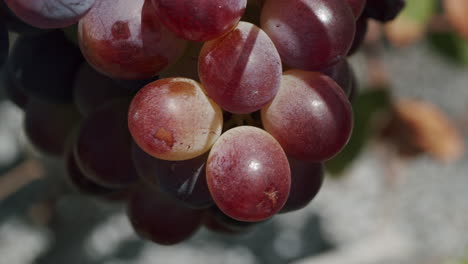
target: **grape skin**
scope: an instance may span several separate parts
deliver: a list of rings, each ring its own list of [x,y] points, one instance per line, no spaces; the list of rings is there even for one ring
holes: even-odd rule
[[[209,189],[214,201],[221,211],[230,217],[240,221],[251,222],[264,220],[276,214],[283,206],[289,194],[290,184],[290,169],[286,155],[276,140],[265,131],[258,128],[247,126],[241,126],[229,130],[222,135],[214,145],[209,155],[206,169],[207,181]]]
[[[329,67],[337,62],[346,55],[353,41],[355,30],[355,18],[350,8],[340,0],[271,0],[265,2],[261,15],[261,22],[262,28],[270,37],[275,44],[281,56],[283,63],[291,67],[306,70],[318,70]]]
[[[32,26],[45,29],[50,28],[63,28],[78,22],[95,4],[95,0],[4,0],[8,6],[19,18]]]
[[[139,91],[133,99],[129,109],[128,122],[131,134],[138,145],[149,154],[157,158],[167,160],[185,160],[193,158],[207,152],[221,133],[222,125],[222,110],[205,95],[199,83],[187,78],[165,78],[149,84]]]
[[[361,15],[363,11],[367,0],[346,0],[350,6],[356,19],[358,19]]]
[[[278,53],[273,43],[263,30],[252,24],[241,21],[236,28],[226,35],[220,38],[205,43],[200,53],[199,60],[199,77],[209,96],[219,105],[225,110],[234,113],[241,114],[250,113],[258,110],[267,104],[272,100],[279,88],[281,75],[281,61]]]
[[[178,204],[173,200],[161,193],[152,189],[145,188],[144,186],[138,186],[130,198],[127,204],[127,214],[131,224],[134,229],[141,237],[163,245],[170,245],[179,243],[187,239],[197,231],[201,225],[203,214],[203,210],[195,210],[183,207]]]
[[[279,213],[285,213],[298,210],[303,208],[309,204],[312,201],[319,191],[323,183],[324,177],[324,168],[322,163],[317,163],[297,160],[290,158],[289,162],[291,170],[291,188],[289,197],[285,204]]]
[[[187,0],[183,1],[165,0],[152,0],[157,14],[163,24],[170,30],[178,36],[185,39],[193,41],[207,41],[221,36],[233,28],[238,22],[245,10],[247,2],[246,0]]]
[[[89,14],[79,21],[78,33],[81,50],[88,62],[99,71],[113,78],[122,79],[148,79],[156,75],[178,59],[185,49],[185,41],[177,38],[161,25],[149,0],[99,0]]]
[[[300,160],[306,160],[318,162],[328,160],[338,153],[347,143],[351,134],[353,122],[352,108],[345,94],[337,84],[329,77],[321,73],[298,70],[289,70],[284,73],[280,90],[272,103],[263,109],[261,113],[264,128],[276,138],[288,155]]]
[[[131,159],[131,138],[126,121],[129,99],[121,99],[107,103],[100,107],[87,116],[80,128],[74,151],[77,162],[80,168],[85,175],[101,185],[111,188],[124,188],[137,181],[138,177],[136,170]]]
[[[135,144],[132,144],[132,158],[138,173],[141,178],[153,188],[161,190],[174,199],[191,208],[197,209],[204,208],[211,206],[213,202],[207,186],[205,172],[205,166],[207,155],[202,155],[193,159],[181,161],[168,161],[155,158],[145,152]]]

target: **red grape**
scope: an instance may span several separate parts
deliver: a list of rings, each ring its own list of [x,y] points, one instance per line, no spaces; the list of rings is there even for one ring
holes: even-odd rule
[[[327,75],[335,81],[342,89],[349,98],[349,96],[351,92],[351,90],[353,74],[352,70],[347,60],[343,59],[331,67],[327,68],[321,72]]]
[[[185,42],[177,38],[161,25],[149,0],[100,0],[88,14],[79,22],[79,36],[80,46],[83,54],[91,65],[101,72],[114,78],[123,79],[147,79],[156,75],[178,59],[184,50]]]
[[[92,8],[96,1],[94,0],[5,0],[6,3],[11,10],[22,20],[35,27],[42,28],[62,28],[77,23],[80,18],[81,18]]]
[[[209,96],[226,111],[240,114],[253,112],[258,110],[267,104],[272,100],[279,88],[281,75],[281,61],[278,53],[274,45],[268,36],[261,29],[254,25],[246,22],[240,22],[236,28],[223,37],[205,43],[200,53],[199,62],[199,73],[200,79]]]
[[[306,70],[319,70],[333,65],[346,55],[353,41],[355,30],[355,18],[350,8],[340,0],[270,0],[265,2],[261,15],[261,23],[262,27],[275,44],[284,63],[291,67]]]
[[[152,0],[157,14],[163,24],[178,36],[185,39],[193,41],[207,41],[218,37],[224,34],[233,28],[237,23],[241,17],[246,7],[247,0],[185,0],[181,1],[167,0]]]
[[[247,126],[242,126],[227,130],[217,141],[210,152],[206,170],[208,186],[214,201],[223,213],[237,220],[250,222],[264,220],[276,214],[283,206],[288,196],[290,187],[290,170],[287,158],[283,150],[276,140],[266,132],[258,128]]]
[[[368,17],[364,15],[362,15],[356,22],[356,31],[352,46],[351,47],[347,55],[348,56],[350,56],[354,54],[361,46],[365,38],[368,28]]]
[[[348,141],[352,130],[353,118],[351,105],[345,94],[333,80],[324,74],[299,70],[290,70],[284,73],[281,87],[277,95],[270,105],[262,109],[262,121],[265,129],[275,137],[284,149],[286,153],[297,159],[315,161],[324,161],[331,158],[341,150]]]
[[[147,153],[157,158],[167,160],[184,160],[193,158],[207,152],[221,133],[222,125],[222,110],[205,95],[199,83],[187,78],[167,78],[150,83],[137,93],[130,106],[128,118],[128,125],[135,142]]]

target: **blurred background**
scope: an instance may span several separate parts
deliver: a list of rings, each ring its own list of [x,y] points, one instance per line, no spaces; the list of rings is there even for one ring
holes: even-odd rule
[[[395,263],[428,264],[468,263],[468,159],[465,148],[468,128],[468,0],[408,0],[405,9],[396,19],[384,25],[369,19],[366,37],[360,50],[349,59],[357,77],[359,90],[354,99],[355,126],[352,138],[344,151],[327,163],[326,179],[317,197],[305,208],[295,212],[279,215],[247,233],[232,236],[216,234],[202,227],[190,240],[174,246],[160,246],[140,239],[131,228],[121,204],[97,200],[74,192],[64,182],[65,169],[59,160],[40,154],[31,147],[23,132],[24,112],[7,99],[4,87],[0,88],[0,263],[17,264],[40,263],[48,264],[193,263],[225,263],[254,264],[258,263],[347,264]],[[16,36],[11,32],[10,39],[12,44]]]

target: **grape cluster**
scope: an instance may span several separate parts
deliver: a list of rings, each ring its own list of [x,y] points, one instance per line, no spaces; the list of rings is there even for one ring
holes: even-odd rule
[[[141,236],[160,244],[173,244],[188,238],[202,225],[216,232],[235,233],[245,231],[277,214],[301,209],[311,201],[320,189],[324,173],[323,162],[332,158],[346,145],[352,132],[353,118],[351,102],[357,90],[354,74],[346,59],[359,48],[365,34],[368,17],[386,22],[395,17],[405,4],[400,0],[183,0],[3,0],[1,4],[0,42],[3,84],[12,101],[25,110],[25,132],[32,145],[46,154],[63,157],[68,172],[67,180],[81,192],[110,200],[125,201],[130,222]],[[7,30],[20,34],[7,57],[9,44]]]

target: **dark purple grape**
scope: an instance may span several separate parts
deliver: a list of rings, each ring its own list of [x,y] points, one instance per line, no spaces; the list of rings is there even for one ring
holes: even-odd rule
[[[324,169],[322,163],[317,163],[297,160],[290,158],[289,162],[291,170],[291,188],[289,197],[285,204],[279,213],[285,213],[301,209],[310,203],[319,191],[322,185],[324,177]]]
[[[31,144],[40,151],[55,156],[61,156],[65,153],[65,149],[68,137],[81,118],[75,106],[71,104],[66,105],[52,104],[37,100],[29,99],[25,109],[24,128],[26,136]]]
[[[120,99],[108,103],[97,109],[85,118],[80,128],[75,148],[75,155],[78,164],[85,175],[101,185],[111,188],[124,188],[137,181],[138,178],[136,170],[131,159],[131,148],[132,142],[127,123],[127,116],[129,99]]]
[[[270,1],[266,1],[263,7],[261,15],[261,22],[262,28],[270,37],[275,44],[282,59],[283,63],[291,67],[306,70],[318,70],[326,68],[338,62],[341,58],[345,56],[351,46],[355,32],[355,18],[350,8],[340,0],[274,0]]]
[[[1,69],[1,83],[6,95],[8,99],[14,103],[15,105],[24,110],[27,104],[28,100],[28,96],[21,87],[18,86],[14,81],[11,76],[8,72],[6,68],[5,67]]]
[[[74,24],[88,12],[94,4],[96,0],[4,0],[10,9],[23,21],[37,28],[62,28]]]
[[[108,102],[121,97],[129,97],[135,94],[137,90],[133,90],[122,87],[114,80],[94,70],[86,61],[80,68],[75,78],[74,87],[74,97],[75,103],[82,114],[86,116],[97,108]]]
[[[230,217],[225,214],[216,206],[212,206],[209,210],[207,210],[204,216],[203,220],[203,224],[206,228],[210,230],[218,233],[231,234],[239,234],[248,232],[252,230],[254,226],[255,226],[262,222],[245,222],[236,220]]]
[[[52,103],[73,103],[73,81],[76,73],[83,60],[80,50],[74,44],[67,40],[62,31],[55,30],[44,34],[27,36],[25,35],[19,37],[16,41],[13,47],[8,61],[6,66],[12,79],[29,95],[41,100]]]
[[[364,9],[366,2],[366,0],[346,0],[350,6],[356,19],[358,19],[361,15]]]
[[[157,187],[162,191],[169,195],[173,198],[192,208],[206,208],[214,203],[209,192],[208,187],[206,182],[205,165],[207,158],[207,154],[192,159],[181,161],[168,161],[155,158],[145,152],[135,144],[132,145],[132,156],[135,166],[140,177],[150,184]]]
[[[347,55],[348,56],[350,56],[354,54],[361,46],[365,38],[367,32],[368,24],[368,19],[366,16],[362,15],[356,22],[356,31],[352,46],[351,47]]]
[[[7,29],[3,23],[4,22],[0,21],[0,68],[2,68],[7,58],[9,50],[9,37]]]
[[[290,186],[290,171],[288,161],[282,148],[274,138],[262,129],[249,126],[240,126],[227,131],[217,140],[209,154],[206,171],[209,190],[216,204],[226,215],[239,221],[253,222],[264,220],[271,217],[281,209],[288,197]]]
[[[387,22],[394,19],[404,7],[406,3],[406,0],[367,0],[367,2],[364,10],[364,14],[368,17],[375,19],[382,22]]]
[[[342,89],[329,77],[321,73],[298,70],[289,70],[284,73],[281,87],[277,95],[270,105],[262,109],[262,120],[264,127],[281,145],[287,154],[297,159],[320,162],[330,159],[340,151],[347,143],[350,137],[353,125],[353,115],[350,103]]]
[[[141,186],[134,191],[127,204],[127,215],[134,229],[141,237],[162,245],[170,245],[182,242],[192,236],[200,227],[203,215],[203,210],[195,210],[181,206],[175,201],[166,196],[162,193]]]
[[[352,70],[347,60],[346,59],[342,59],[336,64],[322,71],[325,74],[331,78],[340,86],[347,96],[349,96],[351,91],[352,81]]]

